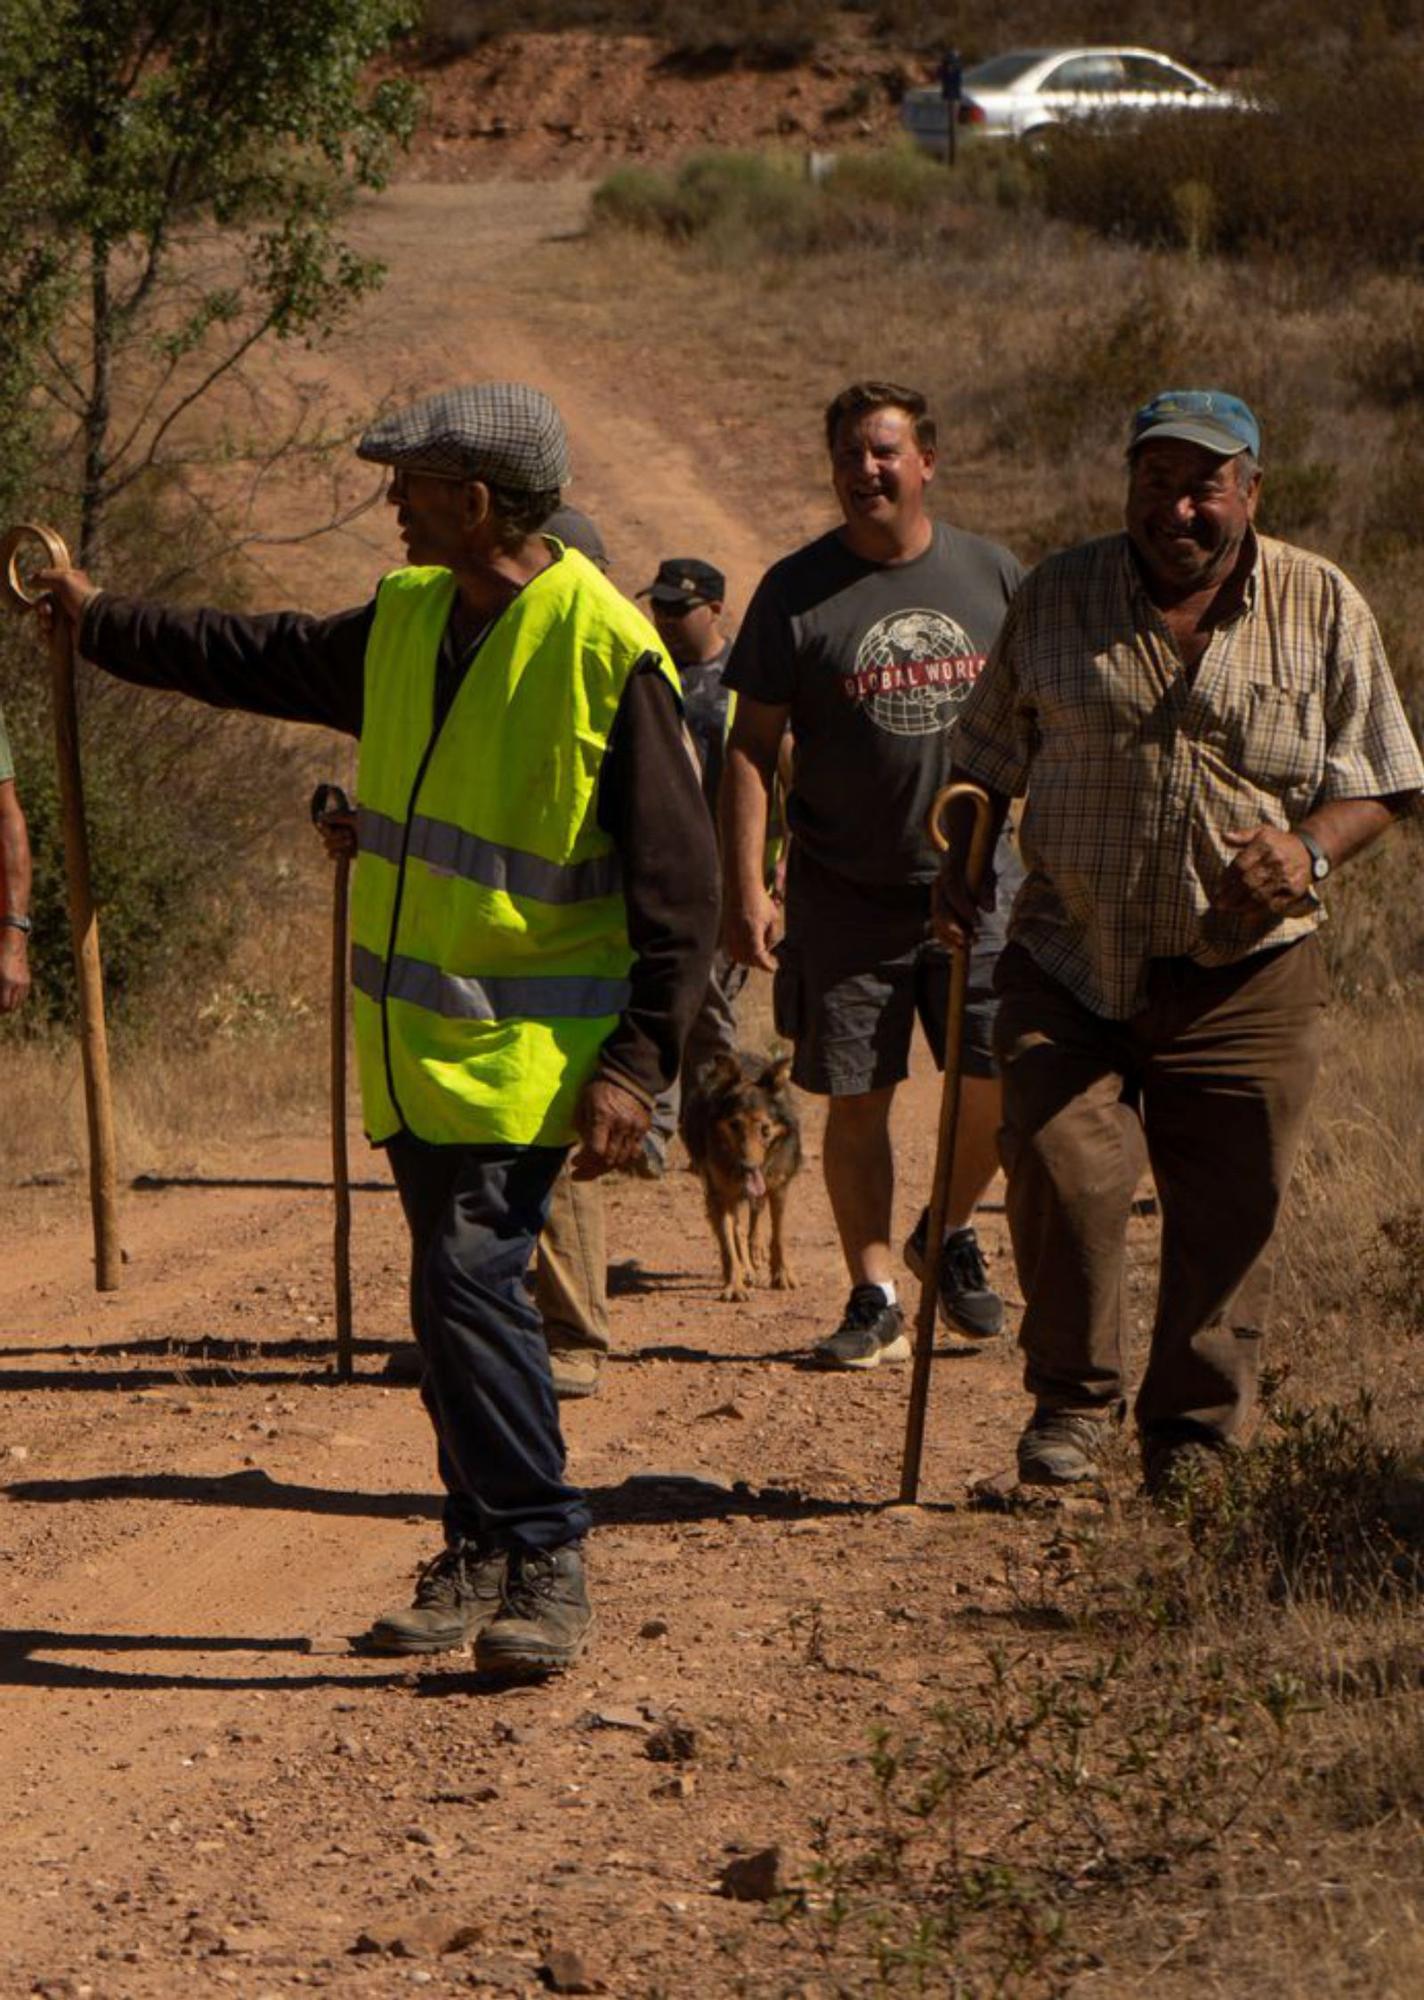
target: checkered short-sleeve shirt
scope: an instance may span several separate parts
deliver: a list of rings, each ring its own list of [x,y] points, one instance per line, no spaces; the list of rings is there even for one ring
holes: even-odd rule
[[[1262,536],[1240,612],[1214,632],[1190,682],[1167,626],[1145,593],[1125,534],[1086,543],[1041,563],[1015,597],[990,661],[959,712],[954,757],[964,772],[1001,793],[1027,796],[1019,831],[1028,877],[1015,906],[1009,934],[1089,1008],[1111,1018],[1127,1018],[1143,1001],[1149,959],[1184,955],[1212,966],[1304,936],[1322,921],[1319,908],[1268,925],[1212,909],[1211,895],[1233,856],[1222,835],[1267,823],[1288,829],[1327,801],[1408,794],[1424,788],[1424,766],[1393,681],[1374,619],[1360,594],[1334,564]]]

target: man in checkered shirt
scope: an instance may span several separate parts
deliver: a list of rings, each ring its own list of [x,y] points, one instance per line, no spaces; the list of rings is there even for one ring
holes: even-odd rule
[[[1148,1492],[1168,1495],[1240,1437],[1255,1400],[1267,1255],[1318,1069],[1326,993],[1320,885],[1418,800],[1424,773],[1371,613],[1351,583],[1329,562],[1254,531],[1261,486],[1259,427],[1243,402],[1218,390],[1163,392],[1135,414],[1129,438],[1126,533],[1090,541],[1043,562],[1018,591],[989,664],[959,713],[955,774],[987,788],[999,812],[1026,793],[1019,838],[1027,870],[996,979],[1009,1219],[1026,1309],[1020,1336],[1035,1410],[1018,1444],[1020,1479],[1057,1485],[1095,1477],[1105,1424],[1121,1405],[1125,1230],[1146,1144],[1163,1216],[1158,1309],[1135,1411]],[[963,884],[957,839],[938,890],[941,935],[954,944],[973,934],[977,914]]]

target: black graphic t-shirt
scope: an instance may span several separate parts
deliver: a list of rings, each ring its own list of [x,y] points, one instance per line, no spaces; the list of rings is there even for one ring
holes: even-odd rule
[[[952,727],[959,704],[979,675],[1024,568],[1006,548],[940,522],[923,556],[903,564],[882,567],[855,555],[833,531],[772,566],[752,598],[723,677],[726,686],[769,705],[788,705],[796,750],[788,814],[791,831],[815,861],[858,882],[885,884],[932,881],[938,859],[924,831],[927,812],[952,763]]]

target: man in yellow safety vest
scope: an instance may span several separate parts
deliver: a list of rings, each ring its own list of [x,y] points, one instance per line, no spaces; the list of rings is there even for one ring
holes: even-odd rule
[[[717,919],[718,883],[714,839],[683,739],[677,677],[652,627],[585,557],[541,532],[569,475],[565,428],[550,399],[524,383],[482,383],[429,396],[373,426],[357,451],[385,466],[407,557],[364,606],[330,617],[194,612],[113,597],[76,570],[41,575],[85,653],[121,678],[264,714],[325,724],[359,737],[358,852],[352,907],[356,1043],[367,1132],[388,1154],[412,1235],[412,1314],[445,1493],[445,1546],[422,1573],[412,1605],[383,1613],[371,1628],[374,1645],[407,1654],[474,1644],[480,1670],[517,1677],[567,1666],[584,1647],[591,1619],[581,1552],[590,1517],[583,1495],[569,1482],[547,1354],[524,1280],[555,1177],[572,1143],[575,1172],[590,1176],[623,1166],[636,1154],[706,985]]]

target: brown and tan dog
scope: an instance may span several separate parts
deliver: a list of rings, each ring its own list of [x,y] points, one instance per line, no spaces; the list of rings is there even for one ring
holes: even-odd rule
[[[704,1065],[682,1111],[682,1132],[694,1168],[703,1183],[709,1220],[722,1257],[722,1301],[745,1301],[752,1283],[762,1215],[770,1213],[770,1283],[774,1289],[793,1289],[797,1283],[786,1253],[783,1218],[789,1188],[802,1163],[799,1123],[789,1090],[790,1056],[771,1058],[744,1052],[724,1055]]]

